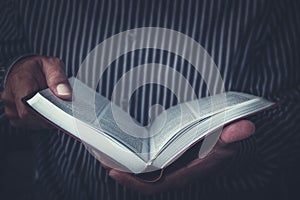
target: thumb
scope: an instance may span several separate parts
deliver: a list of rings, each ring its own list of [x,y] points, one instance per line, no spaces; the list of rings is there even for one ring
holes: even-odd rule
[[[70,99],[72,95],[72,91],[66,75],[64,69],[64,65],[62,61],[60,59],[51,57],[43,57],[42,60],[43,72],[44,72],[47,84],[51,91],[58,97],[64,99]]]
[[[243,120],[236,122],[227,126],[223,131],[218,141],[224,144],[227,144],[239,141],[247,138],[251,136],[255,131],[255,126],[251,121],[247,120]]]

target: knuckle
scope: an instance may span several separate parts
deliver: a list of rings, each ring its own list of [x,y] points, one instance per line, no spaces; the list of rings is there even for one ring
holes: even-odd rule
[[[10,109],[9,109],[6,107],[4,107],[4,111],[5,115],[9,118],[16,118],[18,115]]]
[[[21,109],[20,109],[19,113],[19,117],[20,119],[24,119],[28,117],[29,115],[29,113],[27,109],[23,108]]]
[[[50,65],[56,65],[61,66],[62,62],[59,58],[55,57],[47,57],[46,60]]]
[[[49,79],[54,79],[58,76],[60,76],[60,72],[61,73],[59,69],[52,69],[54,70],[49,70],[49,71],[48,75]]]
[[[64,81],[65,77],[63,71],[58,69],[53,70],[49,71],[47,78],[49,80],[47,80],[50,84],[50,85],[52,84],[56,84],[54,83]]]
[[[54,85],[59,82],[62,82],[66,80],[67,79],[64,70],[63,63],[60,59],[56,58],[48,58],[48,60],[47,64],[44,65],[44,72],[49,86]]]
[[[63,69],[64,64],[62,60],[56,57],[44,57],[40,60],[42,61],[43,67],[45,67],[49,69]]]

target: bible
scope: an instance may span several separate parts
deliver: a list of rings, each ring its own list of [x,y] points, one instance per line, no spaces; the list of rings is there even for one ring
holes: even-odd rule
[[[73,88],[73,96],[72,100],[63,100],[55,96],[50,89],[45,89],[25,99],[26,103],[41,116],[52,124],[84,143],[100,152],[114,162],[128,171],[137,174],[153,171],[165,168],[171,164],[200,140],[231,122],[248,116],[271,107],[275,104],[263,98],[248,94],[237,92],[227,92],[202,98],[180,103],[167,109],[162,112],[147,126],[141,126],[123,109],[95,91],[79,80],[73,77],[68,80]]]

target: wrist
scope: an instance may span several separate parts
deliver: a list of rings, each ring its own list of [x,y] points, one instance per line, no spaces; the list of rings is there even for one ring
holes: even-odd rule
[[[37,55],[35,54],[22,54],[24,55],[17,56],[13,59],[11,60],[9,64],[5,65],[8,67],[4,67],[3,65],[3,76],[1,80],[0,78],[1,82],[1,88],[0,86],[1,90],[0,91],[2,91],[7,81],[7,79],[12,70],[16,64],[25,59],[29,57],[32,57]]]

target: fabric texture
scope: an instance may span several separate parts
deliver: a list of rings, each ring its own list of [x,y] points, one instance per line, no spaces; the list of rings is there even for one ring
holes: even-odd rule
[[[10,68],[7,63],[13,62],[13,58],[28,54],[33,54],[58,57],[64,62],[68,76],[75,76],[81,64],[89,53],[105,39],[126,30],[144,27],[160,27],[175,30],[187,35],[203,46],[216,63],[224,81],[226,90],[241,91],[261,96],[280,103],[278,107],[251,118],[255,123],[257,128],[255,135],[239,143],[241,148],[237,156],[222,171],[204,180],[198,180],[175,191],[168,191],[162,194],[147,197],[118,184],[108,176],[108,172],[88,152],[83,145],[67,135],[57,131],[40,134],[35,145],[37,161],[36,178],[46,189],[52,199],[200,199],[210,192],[217,191],[228,196],[241,192],[258,190],[268,184],[278,170],[294,162],[299,150],[300,77],[299,40],[300,30],[299,1],[242,1],[192,0],[140,1],[136,0],[104,1],[72,1],[64,0],[42,1],[30,0],[26,1],[10,0],[0,2],[1,11],[0,16],[0,62],[1,70]],[[123,74],[133,68],[146,63],[157,63],[170,66],[185,77],[189,81],[199,98],[209,94],[206,83],[192,65],[182,58],[169,52],[151,48],[133,51],[121,56],[110,64],[99,83],[98,89],[100,93],[110,99],[114,87]],[[151,106],[158,103],[167,108],[177,104],[179,100],[164,86],[148,84],[138,89],[133,95],[129,112],[138,121],[144,124],[149,123],[148,111]],[[175,88],[181,86],[174,79],[175,75],[169,74],[166,79],[172,80]],[[126,93],[131,86],[130,83],[121,90]],[[192,99],[188,94],[184,94],[186,100]],[[10,126],[3,122],[0,126]],[[111,56],[112,52],[107,52],[107,56]],[[150,74],[141,74],[141,78]],[[215,81],[212,77],[209,82]],[[3,114],[3,105],[0,110]]]

